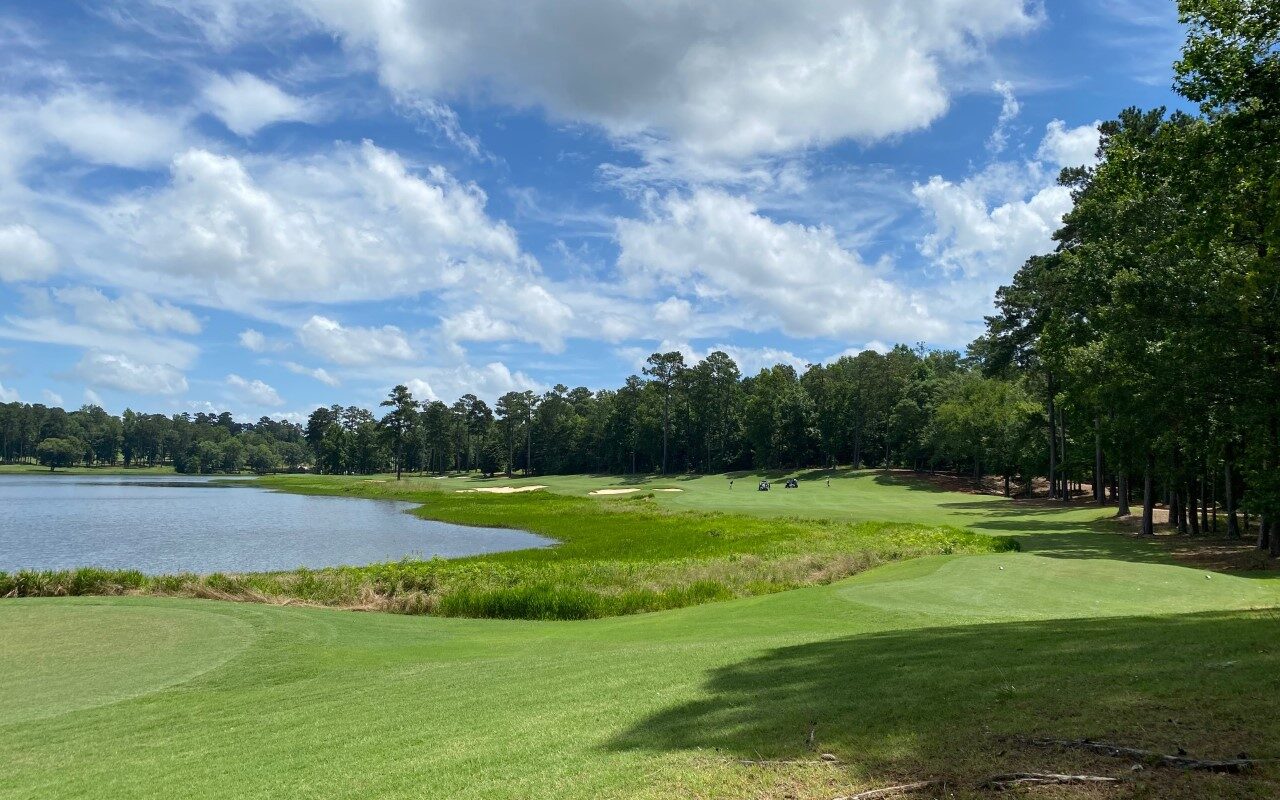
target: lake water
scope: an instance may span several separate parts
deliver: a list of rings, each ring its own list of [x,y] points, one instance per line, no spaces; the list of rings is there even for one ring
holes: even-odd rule
[[[248,483],[226,487],[200,477],[85,476],[71,475],[0,475],[0,572],[21,569],[62,569],[84,566],[137,569],[152,574],[188,571],[195,573],[269,571],[376,563],[407,558],[454,557],[550,545],[553,540],[520,531],[470,527],[420,519],[404,512],[414,504],[391,501],[297,495],[267,491]]]

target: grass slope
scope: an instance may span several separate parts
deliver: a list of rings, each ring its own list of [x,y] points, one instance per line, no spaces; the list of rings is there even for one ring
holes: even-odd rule
[[[1221,776],[1152,769],[1130,773],[1128,762],[1020,747],[1011,735],[1087,736],[1205,756],[1280,757],[1280,706],[1273,679],[1280,664],[1280,582],[1170,566],[1141,542],[1089,527],[1096,510],[1047,511],[998,501],[979,513],[972,497],[885,484],[859,475],[851,489],[879,487],[881,511],[910,492],[922,521],[936,523],[959,515],[1044,546],[1040,553],[935,556],[893,563],[832,584],[657,613],[577,622],[444,619],[148,597],[8,600],[0,604],[0,670],[23,683],[0,683],[0,797],[257,797],[662,798],[674,796],[826,798],[909,779],[948,777],[960,798],[980,776],[1012,770],[1091,771],[1131,779],[1110,793],[1066,788],[1038,797],[1273,797],[1280,791],[1280,771],[1269,765],[1249,776]],[[742,766],[740,758],[813,760],[805,738],[814,721],[817,751],[839,755],[840,765]]]

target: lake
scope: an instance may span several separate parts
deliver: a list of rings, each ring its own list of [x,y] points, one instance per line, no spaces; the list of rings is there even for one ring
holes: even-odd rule
[[[287,494],[267,491],[245,481],[230,486],[197,476],[93,476],[55,475],[0,475],[0,572],[22,569],[65,569],[83,566],[136,569],[152,574],[179,572],[251,572],[366,564],[412,558],[455,557],[552,545],[551,539],[520,531],[470,527],[421,519],[404,512],[415,506],[405,502]]]

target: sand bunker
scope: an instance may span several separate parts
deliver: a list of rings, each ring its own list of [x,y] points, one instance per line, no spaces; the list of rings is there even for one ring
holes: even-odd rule
[[[617,488],[615,489],[600,489],[592,491],[588,494],[593,495],[617,495],[633,493],[641,490],[637,488]]]
[[[529,485],[531,486],[513,487],[491,487],[455,490],[456,493],[479,493],[506,494],[528,492],[547,488],[543,485]]]
[[[683,492],[684,490],[680,488],[656,488],[651,491],[660,492]]]

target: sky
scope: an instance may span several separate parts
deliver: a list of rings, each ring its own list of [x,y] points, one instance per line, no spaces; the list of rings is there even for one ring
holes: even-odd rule
[[[10,0],[0,5],[0,400],[170,413],[210,411],[301,420],[319,404],[373,405],[402,382],[419,398],[452,401],[468,391],[488,400],[510,390],[619,386],[652,352],[678,349],[690,360],[724,349],[748,375],[777,362],[802,366],[897,343],[961,349],[981,332],[995,291],[1029,255],[1046,251],[1071,197],[1055,180],[1062,167],[1093,163],[1099,124],[1129,105],[1184,107],[1169,87],[1182,36],[1172,0],[520,0],[189,0],[128,0],[111,3]]]

